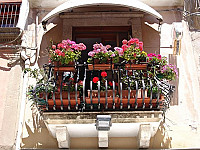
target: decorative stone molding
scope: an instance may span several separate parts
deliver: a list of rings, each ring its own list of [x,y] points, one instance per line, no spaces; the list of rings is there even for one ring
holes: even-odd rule
[[[150,138],[155,135],[159,126],[160,122],[163,118],[162,111],[124,111],[122,112],[118,111],[113,112],[43,112],[43,118],[45,123],[52,136],[57,139],[59,148],[70,148],[70,137],[75,138],[87,138],[89,137],[94,138],[98,138],[98,143],[96,143],[99,148],[109,148],[109,138],[122,137],[131,137],[129,138],[135,137],[138,143],[138,147],[132,147],[135,148],[149,148],[150,142]],[[112,122],[112,126],[109,131],[97,131],[95,125],[96,120],[98,115],[110,115]]]
[[[98,131],[98,144],[99,148],[107,148],[108,146],[108,131]]]
[[[58,142],[58,147],[61,148],[70,148],[70,135],[69,134],[66,126],[57,126],[56,129],[56,138]]]
[[[138,148],[149,148],[151,135],[151,125],[149,124],[141,124],[139,129],[138,138]]]
[[[158,122],[163,118],[162,115],[163,112],[161,111],[130,111],[126,112],[126,111],[121,112],[117,111],[119,112],[44,112],[44,119],[47,124],[82,124],[95,123],[96,121],[96,116],[99,115],[111,115],[112,121],[112,123],[130,123],[149,122]]]
[[[92,18],[90,19],[97,18],[104,18],[102,17],[109,18],[129,18],[142,17],[145,15],[141,13],[125,12],[94,12],[96,13],[92,12],[82,12],[80,13],[65,13],[60,15],[60,18],[65,19],[79,19]]]

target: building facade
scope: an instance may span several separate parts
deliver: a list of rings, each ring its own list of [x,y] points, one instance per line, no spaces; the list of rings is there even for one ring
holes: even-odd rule
[[[199,31],[190,31],[185,14],[190,12],[186,11],[189,1],[177,0],[165,0],[161,1],[155,0],[151,1],[145,0],[127,0],[123,1],[117,0],[106,1],[86,0],[82,1],[68,0],[49,1],[41,0],[7,0],[0,2],[1,14],[0,60],[1,92],[0,96],[2,103],[0,111],[0,134],[4,136],[0,141],[0,148],[5,149],[27,149],[31,148],[46,149],[68,148],[75,149],[91,149],[106,148],[110,149],[165,148],[199,148],[199,107],[199,52],[198,43]],[[109,111],[100,109],[96,106],[86,107],[69,107],[63,110],[52,107],[52,110],[41,112],[37,108],[32,106],[32,101],[29,101],[26,94],[29,86],[36,82],[30,77],[30,73],[24,74],[24,70],[28,68],[34,69],[43,67],[43,65],[49,63],[49,54],[48,49],[51,41],[58,43],[65,39],[69,39],[78,43],[83,42],[88,48],[79,61],[82,64],[87,61],[87,53],[92,50],[92,45],[97,42],[105,45],[120,46],[123,39],[129,39],[134,36],[144,43],[144,50],[148,53],[160,54],[167,57],[168,62],[177,66],[179,70],[179,78],[169,83],[175,85],[176,89],[171,99],[170,108],[164,112],[159,109],[155,110],[139,109],[125,109],[125,107],[113,107]],[[194,11],[199,9],[199,1],[195,1],[191,6],[195,5]],[[84,81],[84,71],[80,72],[80,78]],[[101,125],[107,128],[100,129]],[[86,88],[89,83],[85,82]],[[198,18],[194,18],[197,23]]]

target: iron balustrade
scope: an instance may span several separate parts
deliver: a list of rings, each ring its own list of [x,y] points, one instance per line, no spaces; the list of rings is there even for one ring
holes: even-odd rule
[[[16,27],[18,20],[20,9],[21,3],[0,3],[0,26],[1,28],[6,27]]]
[[[152,77],[148,74],[147,69],[143,69],[131,67],[126,69],[123,64],[115,65],[114,69],[111,68],[107,70],[91,69],[93,70],[88,69],[87,63],[81,64],[76,63],[72,68],[74,67],[74,69],[68,69],[71,67],[62,67],[58,68],[51,64],[44,64],[44,71],[48,78],[47,83],[41,84],[36,85],[33,91],[34,99],[37,102],[41,102],[43,103],[38,103],[44,111],[111,111],[134,110],[161,110],[165,111],[169,107],[170,99],[174,89],[174,86],[170,85],[168,82],[159,80],[157,77]],[[96,87],[98,92],[95,96],[93,95],[94,89],[93,77],[97,76],[100,79],[97,83]],[[105,82],[101,83],[101,72],[104,71],[109,75],[105,77]],[[42,96],[37,93],[37,87],[43,87],[43,92]],[[80,80],[83,80],[83,87],[81,90],[77,88]],[[109,79],[112,84],[111,90],[112,94],[111,96],[108,89],[108,85]],[[66,93],[63,89],[65,84],[67,85],[67,97],[63,97],[63,93]],[[156,97],[157,98],[153,97],[153,88],[157,87],[157,92]],[[74,78],[74,86],[72,83],[69,79],[73,74]],[[106,94],[103,96],[101,96],[101,87],[105,88],[103,94]],[[150,94],[147,97],[147,88]],[[73,85],[74,91],[73,93],[71,90]],[[128,94],[126,95],[125,93],[128,89]],[[161,95],[165,96],[162,100]]]

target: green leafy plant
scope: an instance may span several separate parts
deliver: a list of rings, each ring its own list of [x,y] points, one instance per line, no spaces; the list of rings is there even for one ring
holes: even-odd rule
[[[35,79],[35,84],[28,87],[28,90],[27,95],[28,99],[33,101],[33,104],[41,105],[45,105],[46,103],[46,99],[45,101],[46,95],[48,98],[52,96],[52,93],[51,93],[54,87],[54,84],[52,82],[48,82],[52,80],[47,77],[47,73],[42,69],[31,69],[29,68],[24,70],[24,73],[30,73],[30,77],[34,79]]]
[[[68,74],[64,80],[63,85],[63,89],[61,90],[66,91],[70,90],[70,92],[74,92],[75,91],[76,81],[76,77],[75,79],[74,74]],[[81,80],[80,79],[77,83],[77,91],[82,91],[83,87],[83,81]]]
[[[161,70],[161,72],[163,76],[163,78],[165,78],[167,80],[175,80],[176,76],[178,79],[178,72],[176,66],[171,64],[167,64],[169,65],[164,65]]]

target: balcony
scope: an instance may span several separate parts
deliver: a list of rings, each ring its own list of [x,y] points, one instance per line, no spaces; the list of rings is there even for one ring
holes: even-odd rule
[[[20,28],[16,27],[18,22],[20,11],[21,2],[20,1],[15,3],[5,2],[0,3],[0,44],[8,43],[14,41],[19,37],[21,36],[20,32]]]
[[[173,86],[166,82],[160,80],[156,77],[149,77],[148,70],[149,66],[145,63],[143,64],[133,64],[135,65],[126,64],[124,67],[124,64],[107,64],[106,68],[96,66],[97,65],[78,64],[66,67],[58,67],[52,64],[44,65],[44,70],[48,79],[46,83],[37,85],[32,92],[32,99],[38,104],[39,108],[46,112],[59,111],[67,111],[65,112],[78,111],[84,112],[91,111],[117,111],[140,110],[165,110],[168,108],[170,101],[170,95],[173,91]],[[107,74],[104,76],[101,74],[103,73]],[[99,81],[94,81],[95,78]]]
[[[164,111],[169,107],[170,97],[173,91],[173,86],[155,77],[151,77],[148,73],[148,69],[150,68],[147,63],[135,64],[124,64],[124,63],[101,65],[100,66],[93,64],[80,64],[76,63],[65,67],[60,67],[55,64],[44,64],[44,74],[46,77],[46,83],[40,83],[31,90],[32,94],[32,99],[38,107],[43,113],[44,120],[51,134],[57,139],[59,148],[70,148],[70,135],[73,135],[75,131],[77,137],[82,137],[83,130],[87,138],[90,134],[98,136],[98,147],[103,148],[109,147],[108,137],[119,136],[116,131],[121,130],[126,133],[134,127],[135,133],[130,133],[130,136],[137,137],[138,143],[138,148],[148,148],[150,143],[150,138],[155,135],[160,123],[163,118]],[[118,129],[125,124],[128,126],[126,128]],[[74,125],[74,129],[70,128],[70,125]],[[153,91],[156,87],[157,94]],[[98,80],[93,80],[98,78]]]

